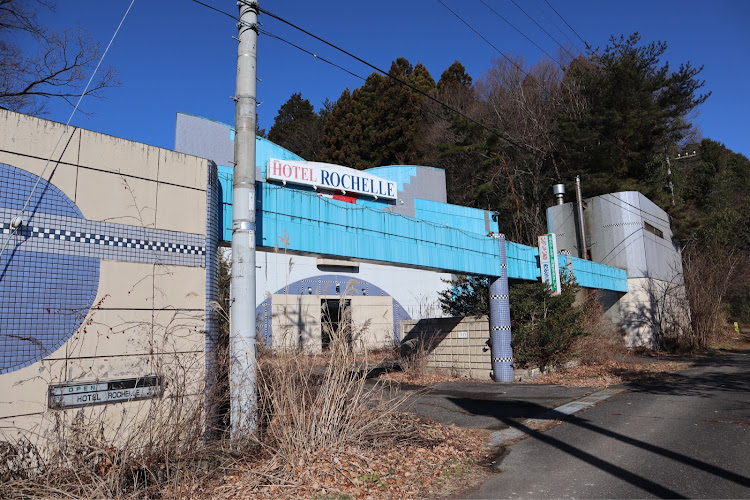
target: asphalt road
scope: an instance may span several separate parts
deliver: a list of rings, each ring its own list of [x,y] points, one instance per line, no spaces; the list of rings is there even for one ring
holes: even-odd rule
[[[663,382],[635,387],[589,409],[569,417],[559,425],[542,433],[525,427],[522,422],[504,419],[504,423],[524,431],[530,436],[510,446],[496,467],[500,472],[476,490],[464,494],[463,498],[750,498],[750,350],[707,359],[693,368],[675,374]]]

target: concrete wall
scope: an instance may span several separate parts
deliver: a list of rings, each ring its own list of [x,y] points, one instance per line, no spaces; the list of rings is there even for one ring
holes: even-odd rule
[[[454,376],[486,380],[490,379],[491,368],[491,353],[487,342],[489,338],[489,323],[486,317],[453,317],[403,321],[404,336],[403,345],[407,348],[425,350],[427,368],[439,372]]]
[[[0,426],[9,434],[24,428],[42,436],[54,420],[65,422],[76,410],[50,410],[48,402],[49,386],[159,375],[166,381],[183,376],[181,388],[191,390],[200,399],[206,364],[206,331],[213,332],[207,319],[207,300],[216,294],[215,281],[208,279],[215,270],[215,249],[218,220],[218,204],[207,201],[218,194],[215,167],[209,161],[0,109],[0,223],[3,251],[0,262]],[[145,402],[123,402],[94,407],[87,412],[110,415],[108,431],[114,432],[116,421],[142,414]],[[9,221],[22,212],[23,225],[14,234]],[[48,162],[58,139],[61,143]]]
[[[256,309],[261,337],[273,339],[273,345],[278,344],[275,335],[282,321],[278,316],[284,310],[276,308],[277,304],[283,304],[296,315],[296,309],[289,309],[296,303],[312,304],[304,311],[306,320],[320,322],[320,298],[337,299],[343,297],[351,300],[352,318],[356,325],[364,325],[368,319],[368,333],[364,338],[370,339],[369,348],[390,346],[401,338],[400,323],[404,319],[441,316],[438,293],[449,285],[442,281],[451,277],[447,274],[415,269],[305,255],[288,254],[282,251],[269,251],[263,250],[258,252],[256,262],[259,268],[257,273],[256,294],[260,303]],[[316,326],[300,324],[302,338],[309,336]],[[319,331],[314,338],[313,343],[319,343],[320,335]],[[287,327],[278,331],[288,332],[289,320],[286,320]],[[307,297],[302,301],[292,298],[298,296]]]
[[[603,291],[602,298],[606,313],[621,328],[626,346],[651,345],[669,330],[683,326],[689,321],[689,314],[684,301],[685,294],[680,249],[673,241],[669,217],[662,209],[638,192],[629,191],[602,195],[585,200],[584,221],[591,261],[623,269],[627,272],[627,294],[616,291]],[[579,254],[575,208],[572,202],[547,209],[548,231],[558,234],[558,247]]]

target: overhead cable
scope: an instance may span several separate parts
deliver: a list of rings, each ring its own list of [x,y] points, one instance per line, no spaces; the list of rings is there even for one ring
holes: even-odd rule
[[[90,86],[111,46],[130,11],[135,1],[131,0],[129,5],[91,75],[83,91],[79,97],[67,121],[63,130],[48,157],[44,167],[38,177],[30,192],[28,197],[21,210],[13,220],[14,224],[9,232],[8,237],[0,250],[0,258],[3,254],[12,236],[16,234],[20,226],[15,224],[16,220],[22,220],[24,214],[40,182],[44,176],[53,156],[61,142],[71,121],[78,110],[83,98],[87,93]],[[75,127],[70,135],[75,132]]]
[[[573,58],[575,58],[575,56],[559,42],[543,27],[530,15],[514,0],[509,0],[525,15],[551,39],[560,47],[564,50]]]
[[[543,160],[543,156],[505,136],[501,132],[486,125],[476,120],[425,92],[404,80],[395,76],[340,47],[269,11],[259,7],[254,3],[243,0],[239,2],[249,5],[254,5],[260,12],[281,22],[313,38],[350,57],[419,94],[448,110],[462,117],[501,139],[511,145],[526,152],[535,157]],[[236,20],[237,18],[228,13],[221,11],[198,0],[192,0],[197,3],[218,11]],[[306,52],[310,53],[304,49],[297,47]]]
[[[547,5],[552,9],[576,36],[584,43],[585,47],[589,50],[592,48],[565,19],[549,2],[548,0],[544,0]]]
[[[366,78],[359,75],[349,70],[318,55],[308,50],[285,39],[271,33],[264,29],[260,29],[260,33],[266,36],[276,39],[285,43],[320,60],[341,70],[361,80],[366,80]]]
[[[527,77],[531,77],[528,72],[523,69],[518,63],[508,56],[498,48],[456,12],[445,4],[442,0],[436,0],[472,31],[489,45]],[[615,142],[588,124],[583,123],[584,126],[609,143],[636,163],[646,168],[646,165],[620,146]],[[555,96],[548,92],[536,78],[531,78],[543,93],[547,93],[551,99],[558,104],[563,104]]]
[[[483,0],[480,0],[480,2],[512,28],[525,38],[536,47],[545,54],[552,60],[557,63],[560,68],[563,69],[563,65],[556,58],[550,54],[533,40],[514,25],[507,19],[498,12]]]

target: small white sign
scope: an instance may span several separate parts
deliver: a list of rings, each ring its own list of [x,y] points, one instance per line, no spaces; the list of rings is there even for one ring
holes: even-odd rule
[[[52,395],[57,396],[72,395],[107,390],[107,383],[85,383],[83,384],[76,384],[52,387],[50,391]]]
[[[464,331],[460,331],[458,332],[457,333],[457,338],[462,339],[468,339],[468,332]]]
[[[83,406],[92,404],[129,401],[153,397],[158,394],[159,387],[144,387],[138,388],[111,390],[107,390],[58,396],[54,398],[56,405],[62,407],[72,407]]]
[[[153,374],[145,377],[83,383],[57,384],[49,387],[49,404],[50,408],[60,409],[73,408],[92,405],[139,400],[155,397],[161,392],[161,378]]]
[[[549,286],[552,295],[559,295],[561,292],[561,288],[556,237],[555,233],[549,233],[538,237],[538,241],[541,275],[541,280]]]

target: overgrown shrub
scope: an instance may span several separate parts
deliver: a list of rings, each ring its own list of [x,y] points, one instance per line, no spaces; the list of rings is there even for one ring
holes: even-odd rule
[[[588,334],[584,323],[590,315],[601,317],[601,309],[594,296],[586,298],[579,304],[575,303],[579,286],[563,272],[561,295],[551,296],[545,284],[538,282],[511,281],[509,288],[512,328],[512,343],[515,364],[522,366],[530,365],[542,367],[560,362],[571,356],[570,350],[574,340]],[[489,315],[489,278],[477,276],[458,275],[456,279],[447,281],[452,287],[440,293],[441,306],[444,312],[456,316]]]
[[[743,300],[747,300],[747,290],[750,283],[748,276],[750,269],[746,253],[734,248],[721,247],[717,245],[696,244],[686,247],[683,251],[683,266],[685,286],[690,309],[691,319],[690,328],[684,332],[677,347],[688,350],[702,349],[710,346],[712,342],[718,339],[726,328],[728,316],[732,312],[741,316],[743,312]]]
[[[542,367],[557,364],[565,359],[574,340],[587,334],[584,328],[585,307],[575,304],[578,287],[575,283],[563,278],[561,295],[551,296],[545,284],[539,282],[527,283],[515,283],[510,288],[510,301],[512,324],[512,344],[515,362],[520,365],[532,365]]]

